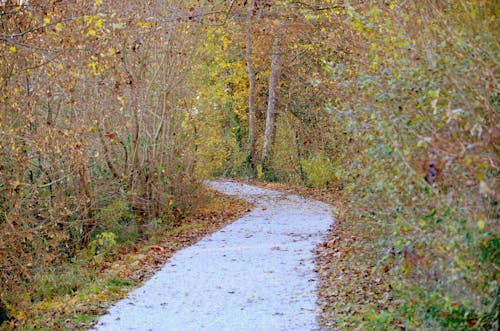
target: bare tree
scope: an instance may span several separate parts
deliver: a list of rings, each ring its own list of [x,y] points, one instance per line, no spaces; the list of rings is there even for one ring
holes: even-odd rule
[[[247,159],[248,162],[253,169],[255,166],[255,138],[256,104],[256,77],[255,72],[252,61],[253,44],[252,39],[252,19],[254,11],[251,5],[248,10],[248,22],[246,34],[246,57],[248,76],[249,85],[248,110],[248,136]]]
[[[269,82],[268,98],[266,116],[266,122],[262,154],[262,162],[265,164],[269,158],[270,151],[273,141],[275,131],[276,109],[277,88],[279,79],[280,67],[281,40],[282,36],[282,23],[279,22],[274,35],[273,42],[271,60],[271,64]]]

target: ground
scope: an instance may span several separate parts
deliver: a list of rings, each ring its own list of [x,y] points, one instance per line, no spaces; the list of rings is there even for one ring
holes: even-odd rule
[[[317,277],[314,271],[314,248],[323,238],[332,221],[329,205],[315,201],[235,182],[218,181],[211,184],[217,189],[224,193],[243,199],[255,205],[251,211],[231,224],[191,246],[176,253],[154,277],[110,309],[109,314],[100,318],[96,330],[256,330],[318,330],[317,318],[319,314],[316,298]]]

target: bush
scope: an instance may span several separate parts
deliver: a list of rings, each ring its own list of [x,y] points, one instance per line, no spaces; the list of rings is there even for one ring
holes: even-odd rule
[[[98,220],[98,226],[94,235],[95,236],[99,237],[100,234],[108,232],[114,234],[117,243],[130,243],[135,242],[140,235],[140,233],[137,222],[138,216],[133,213],[127,201],[120,199],[118,199],[100,210],[96,216]]]
[[[96,236],[96,239],[92,240],[89,245],[89,249],[92,255],[103,256],[113,254],[116,252],[117,244],[116,239],[116,235],[111,232],[102,232]]]
[[[366,229],[385,228],[379,233],[369,233],[370,240],[363,243],[364,254],[372,257],[369,265],[386,264],[388,272],[378,271],[376,276],[386,280],[397,303],[385,314],[366,314],[367,325],[383,328],[386,322],[412,329],[498,329],[498,295],[500,288],[498,273],[498,190],[500,186],[498,174],[498,114],[493,106],[499,89],[495,71],[498,45],[491,41],[498,38],[498,15],[493,1],[485,1],[478,5],[425,1],[407,1],[390,8],[374,6],[349,7],[345,28],[357,33],[350,46],[361,51],[344,58],[351,71],[348,77],[333,78],[338,99],[338,112],[332,114],[338,132],[344,132],[353,140],[348,144],[339,144],[344,150],[338,162],[351,171],[356,183],[350,186],[344,218],[361,223]],[[309,176],[311,169],[321,169],[305,162],[304,167]],[[310,161],[313,165],[324,163],[325,157]]]
[[[306,180],[307,185],[318,188],[326,188],[336,184],[336,177],[334,173],[334,169],[331,161],[329,157],[324,154],[323,152],[319,152],[307,159],[302,159],[301,162],[303,170],[305,174]]]

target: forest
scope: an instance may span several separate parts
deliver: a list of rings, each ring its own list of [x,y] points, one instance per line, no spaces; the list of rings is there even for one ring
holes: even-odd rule
[[[322,322],[326,330],[498,330],[500,306],[500,168],[500,6],[496,0],[98,0],[2,0],[0,8],[0,329],[86,329],[108,298],[123,295],[117,288],[135,285],[116,276],[99,284],[99,274],[125,250],[186,226],[182,221],[210,208],[228,209],[239,204],[209,193],[202,183],[206,178],[227,177],[306,188],[335,197],[335,223],[319,255],[323,262],[319,297],[323,303]]]

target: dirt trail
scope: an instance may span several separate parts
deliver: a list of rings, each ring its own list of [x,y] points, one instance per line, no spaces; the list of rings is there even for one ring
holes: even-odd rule
[[[220,181],[209,183],[217,190],[253,203],[255,207],[252,211],[228,226],[193,245],[176,253],[155,276],[110,309],[108,314],[101,317],[95,330],[300,330],[311,330],[318,329],[316,318],[318,314],[315,294],[317,278],[314,272],[314,255],[312,251],[317,243],[321,241],[332,221],[328,205],[323,203],[231,181]]]

